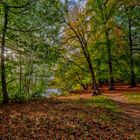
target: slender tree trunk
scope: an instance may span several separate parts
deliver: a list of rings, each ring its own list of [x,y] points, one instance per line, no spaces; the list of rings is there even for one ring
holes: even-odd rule
[[[8,103],[9,101],[7,89],[6,81],[6,77],[5,62],[5,55],[4,57],[5,49],[5,40],[7,28],[8,20],[8,10],[5,6],[4,9],[4,23],[2,33],[2,37],[1,52],[1,77],[2,87],[3,99],[3,103]]]
[[[81,78],[77,72],[75,72],[76,75],[79,83],[83,89],[83,90],[87,90],[88,89],[86,85],[83,83]]]
[[[108,60],[109,72],[109,90],[115,90],[114,83],[113,71],[112,62],[112,56],[111,52],[110,45],[109,32],[107,28],[105,35],[106,35],[106,43],[108,56]]]
[[[136,87],[136,80],[135,76],[134,67],[133,54],[133,43],[132,39],[131,26],[131,19],[132,18],[128,17],[129,31],[129,40],[130,54],[130,72],[131,70],[130,81],[131,87]]]
[[[33,69],[33,65],[31,57],[31,55],[28,60],[29,60],[28,73],[27,87],[27,97],[31,96],[30,95],[31,85],[32,79]]]
[[[20,55],[20,59],[19,57],[20,61],[20,73],[19,78],[20,90],[20,96],[22,92],[22,67],[21,54]]]

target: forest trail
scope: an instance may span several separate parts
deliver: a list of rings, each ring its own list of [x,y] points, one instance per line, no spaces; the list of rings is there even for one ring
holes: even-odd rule
[[[104,94],[114,101],[122,108],[123,112],[129,116],[134,120],[132,121],[135,121],[140,124],[140,105],[136,104],[130,103],[124,98],[122,93],[119,93],[115,94]]]
[[[108,89],[107,88],[103,88],[101,89],[104,94],[105,95],[107,96],[114,101],[122,108],[123,112],[132,118],[140,124],[140,104],[138,103],[132,103],[127,100],[127,99],[123,96],[127,94],[129,95],[140,94],[140,87],[132,88],[127,87],[129,86],[117,86],[115,91],[108,91]]]
[[[135,94],[140,94],[140,87],[132,88],[127,87],[129,86],[117,86],[115,91],[108,91],[108,87],[105,87],[101,88],[101,92],[106,96],[113,100],[116,104],[120,106],[120,107],[127,116],[128,117],[130,117],[134,121],[140,125],[140,104],[136,103],[130,103],[124,96],[124,94],[132,95]],[[66,99],[70,99],[74,100],[78,98],[83,98],[85,99],[93,97],[88,93],[91,93],[91,91],[78,91],[80,92],[76,92],[80,95],[78,96],[72,96],[64,97],[60,97],[58,98]]]

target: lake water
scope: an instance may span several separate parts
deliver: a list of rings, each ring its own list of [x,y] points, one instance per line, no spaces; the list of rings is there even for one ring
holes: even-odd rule
[[[51,96],[51,95],[55,94],[56,95],[60,95],[61,93],[62,92],[58,89],[52,88],[50,88],[46,90],[45,91],[42,95],[43,97],[50,98]]]

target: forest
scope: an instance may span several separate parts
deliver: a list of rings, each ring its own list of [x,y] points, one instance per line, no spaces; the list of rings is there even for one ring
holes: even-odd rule
[[[112,140],[139,140],[140,138],[140,46],[140,0],[15,0],[0,0],[0,80],[0,139],[30,139],[54,139],[75,140],[79,139]]]

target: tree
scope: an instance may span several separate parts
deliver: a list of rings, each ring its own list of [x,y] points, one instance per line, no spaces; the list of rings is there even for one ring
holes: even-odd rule
[[[20,6],[11,6],[6,3],[2,0],[0,2],[1,2],[0,4],[2,4],[3,8],[3,15],[4,15],[3,19],[4,23],[3,21],[2,36],[1,51],[1,77],[2,85],[3,99],[3,103],[7,103],[9,102],[7,90],[6,80],[6,76],[5,63],[5,58],[4,54],[5,56],[6,39],[6,35],[8,27],[9,18],[8,15],[9,17],[9,12],[11,8],[17,8],[15,9],[20,8],[26,8],[29,4],[30,6],[30,2],[31,1],[27,2],[27,4]]]
[[[112,52],[111,50],[112,46],[110,36],[110,32],[114,26],[112,26],[113,20],[114,15],[115,17],[115,11],[116,13],[118,1],[116,0],[97,0],[91,1],[89,0],[87,4],[88,9],[90,9],[91,10],[93,14],[91,15],[94,15],[90,18],[94,18],[99,26],[102,30],[104,34],[106,44],[107,54],[108,61],[109,73],[109,90],[113,90],[115,89],[114,86],[114,80],[113,71],[112,56]]]
[[[55,49],[56,48],[56,44],[58,33],[59,24],[60,20],[60,12],[58,15],[59,5],[59,0],[54,3],[51,1],[47,1],[42,0],[38,1],[31,0],[27,1],[27,0],[21,2],[5,1],[0,0],[0,5],[2,10],[3,18],[3,26],[1,23],[0,27],[2,27],[2,33],[1,62],[1,80],[3,95],[3,103],[8,103],[9,99],[8,97],[8,93],[7,89],[11,90],[10,86],[11,87],[17,85],[17,87],[20,87],[18,92],[21,93],[25,88],[27,89],[25,92],[29,93],[31,86],[30,86],[33,79],[34,67],[38,64],[39,59],[45,61],[52,59],[52,55],[57,57]],[[57,13],[58,16],[56,18],[52,18]],[[17,84],[17,77],[19,75],[19,81]],[[28,60],[30,63],[29,67],[25,67],[28,65]],[[39,71],[44,67],[43,63]],[[53,39],[54,35],[56,40]],[[37,61],[34,61],[36,57]],[[6,86],[8,82],[8,87]],[[15,73],[13,74],[14,69]],[[26,63],[24,66],[24,62]],[[12,78],[12,74],[14,75]]]
[[[91,57],[88,46],[89,36],[88,25],[87,21],[88,22],[86,17],[85,12],[81,7],[80,9],[80,5],[75,5],[73,9],[68,12],[70,13],[67,13],[65,18],[66,28],[63,30],[65,31],[64,36],[65,36],[64,39],[66,42],[72,41],[72,39],[74,43],[79,43],[74,45],[76,46],[79,45],[82,51],[83,55],[84,56],[86,61],[91,75],[92,83],[93,95],[99,95],[100,93],[99,88],[98,90],[98,85],[95,78],[95,75],[91,59]]]
[[[134,52],[136,48],[137,48],[139,43],[137,42],[139,41],[137,41],[139,37],[138,36],[138,30],[139,26],[138,23],[139,7],[138,9],[139,5],[139,2],[137,0],[131,1],[125,1],[125,0],[120,3],[120,9],[119,9],[121,20],[119,23],[121,23],[122,30],[123,30],[125,34],[124,33],[124,38],[127,43],[127,44],[129,47],[129,55],[130,63],[129,61],[130,65],[130,83],[131,87],[136,87],[136,77],[134,69]]]

